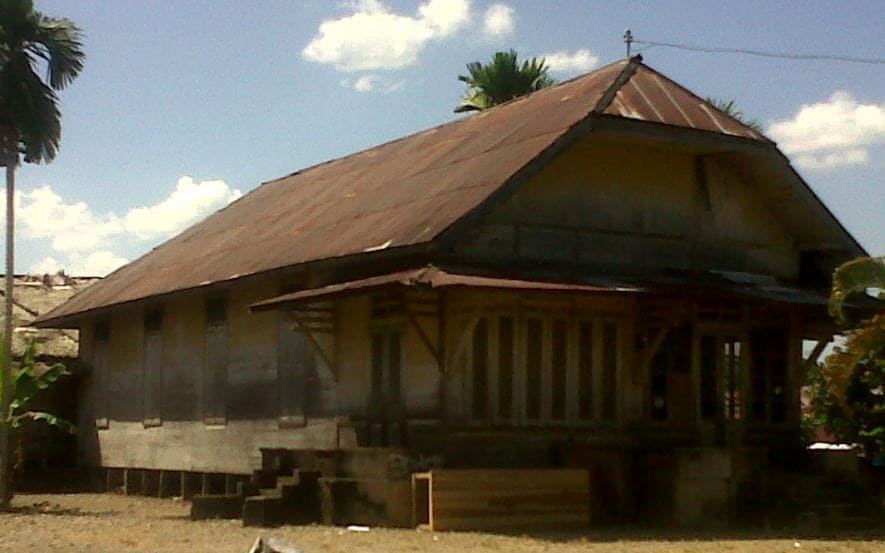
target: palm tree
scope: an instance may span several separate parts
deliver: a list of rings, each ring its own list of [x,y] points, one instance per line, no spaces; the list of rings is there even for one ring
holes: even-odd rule
[[[25,163],[51,162],[56,157],[61,135],[61,116],[56,92],[69,85],[82,69],[85,56],[78,28],[70,20],[47,17],[35,10],[33,0],[0,0],[0,163],[6,167],[7,216],[6,221],[6,253],[4,358],[11,360],[12,318],[12,297],[14,274],[14,190],[15,172],[23,154]],[[5,363],[0,374],[0,510],[7,508],[12,496],[10,461],[9,421],[11,385],[11,363]],[[36,72],[45,69],[45,82]]]
[[[705,101],[720,111],[760,134],[764,134],[763,125],[757,119],[749,117],[740,110],[734,99],[726,101],[710,97],[706,97]]]
[[[544,59],[533,58],[525,61],[520,65],[517,59],[517,54],[513,49],[508,52],[496,52],[490,63],[483,65],[479,61],[466,64],[470,76],[460,75],[458,79],[467,84],[469,88],[462,98],[459,106],[455,108],[455,114],[470,111],[480,111],[553,85],[557,82],[547,74],[549,69]]]

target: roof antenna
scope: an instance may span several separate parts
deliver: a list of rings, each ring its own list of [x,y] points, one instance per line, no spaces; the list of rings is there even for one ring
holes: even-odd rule
[[[629,28],[627,28],[623,37],[624,41],[626,45],[626,54],[627,58],[631,57],[631,48],[633,41],[633,36]]]

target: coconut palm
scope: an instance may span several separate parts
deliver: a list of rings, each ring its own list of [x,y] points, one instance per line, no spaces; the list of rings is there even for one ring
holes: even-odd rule
[[[52,161],[56,157],[61,135],[61,119],[56,92],[69,85],[82,69],[85,56],[78,28],[70,20],[47,17],[35,10],[33,0],[0,0],[0,163],[6,167],[7,214],[6,221],[6,254],[4,358],[11,359],[12,318],[12,287],[14,271],[14,188],[15,172],[23,156],[24,162],[37,163]],[[10,452],[9,441],[10,363],[6,363],[0,374],[0,509],[7,507],[11,497]],[[45,71],[45,81],[37,72]]]
[[[453,110],[457,113],[483,110],[555,84],[555,80],[548,75],[549,68],[544,59],[533,58],[519,63],[517,54],[513,49],[508,52],[496,52],[489,64],[474,62],[467,64],[469,75],[460,75],[458,79],[467,84],[469,88],[462,98],[461,104]]]
[[[750,117],[743,113],[737,105],[734,99],[726,101],[710,97],[706,97],[705,101],[720,111],[755,131],[760,134],[764,134],[763,125],[757,119]]]

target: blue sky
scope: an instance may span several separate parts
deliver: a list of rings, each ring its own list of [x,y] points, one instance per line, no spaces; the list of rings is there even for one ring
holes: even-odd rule
[[[547,56],[561,80],[624,57],[623,31],[629,26],[637,39],[800,53],[813,52],[884,58],[885,2],[711,2],[665,1],[649,2],[425,0],[419,1],[136,1],[37,1],[38,8],[48,15],[69,17],[84,30],[87,59],[83,75],[61,94],[63,140],[59,157],[47,166],[24,166],[19,175],[18,272],[66,269],[72,274],[102,274],[139,255],[264,181],[453,119],[452,110],[464,88],[456,79],[468,61],[488,59],[495,50],[512,48],[527,56]],[[856,238],[873,254],[885,253],[885,66],[823,61],[814,62],[692,52],[639,45],[646,62],[702,96],[736,99],[742,110],[761,121],[794,162],[800,173]]]

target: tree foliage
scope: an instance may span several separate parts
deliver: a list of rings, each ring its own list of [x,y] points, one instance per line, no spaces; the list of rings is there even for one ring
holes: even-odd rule
[[[66,432],[73,433],[77,430],[74,425],[66,420],[49,412],[32,410],[31,405],[34,399],[57,382],[67,372],[62,364],[55,364],[43,370],[39,370],[35,361],[35,346],[32,340],[27,345],[21,362],[18,368],[12,368],[12,379],[11,400],[6,419],[13,430],[19,429],[24,422],[30,420],[43,422]],[[0,351],[0,365],[5,364],[5,358]]]
[[[467,84],[468,89],[462,97],[460,105],[454,109],[456,113],[472,111],[480,111],[507,102],[516,98],[553,85],[557,82],[548,75],[549,68],[544,59],[532,58],[519,63],[517,53],[513,50],[506,52],[496,52],[489,63],[472,62],[467,64],[468,75],[459,75],[458,79]]]
[[[706,97],[705,101],[720,111],[760,134],[764,134],[763,124],[756,119],[748,116],[738,107],[734,99],[726,101],[710,97]]]
[[[75,79],[82,69],[85,57],[79,30],[70,20],[47,17],[35,10],[33,0],[0,0],[0,131],[6,156],[24,154],[25,161],[35,163],[51,161],[56,157],[61,135],[61,119],[56,91],[62,90]],[[38,73],[41,69],[45,70],[46,80],[42,79]]]
[[[48,17],[35,10],[33,0],[0,0],[0,164],[6,167],[6,264],[3,356],[11,359],[12,316],[14,261],[14,213],[15,173],[23,154],[24,161],[32,163],[49,162],[56,157],[61,137],[61,118],[56,91],[62,90],[75,79],[82,70],[85,58],[79,29],[70,20]],[[10,469],[11,465],[10,426],[14,421],[8,418],[13,411],[10,392],[14,385],[9,363],[0,370],[0,509],[6,509],[12,497]],[[51,422],[45,415],[35,414],[30,417]],[[45,72],[45,79],[40,77],[38,71]]]
[[[836,347],[821,366],[811,375],[813,420],[826,428],[842,441],[859,444],[870,459],[885,455],[885,304],[878,306],[878,312],[870,317],[851,322],[845,312],[845,304],[852,295],[865,294],[882,302],[885,288],[885,258],[862,258],[843,264],[834,272],[829,311],[839,322],[850,326],[844,343]]]

